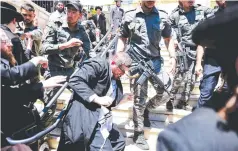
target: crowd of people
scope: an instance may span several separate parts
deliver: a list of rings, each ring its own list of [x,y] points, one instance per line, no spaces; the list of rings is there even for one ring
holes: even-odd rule
[[[19,131],[39,118],[39,114],[33,104],[39,98],[45,105],[52,99],[64,82],[68,81],[69,87],[73,92],[70,102],[71,104],[64,119],[58,149],[60,151],[73,150],[109,151],[113,150],[120,151],[124,150],[126,145],[125,139],[116,125],[112,123],[111,108],[120,104],[123,97],[123,87],[120,80],[121,76],[127,74],[130,78],[137,74],[142,75],[142,69],[136,68],[138,64],[127,52],[129,48],[137,52],[144,61],[150,62],[156,75],[161,78],[161,74],[172,80],[170,89],[166,88],[170,96],[164,95],[165,87],[155,87],[156,95],[147,101],[148,81],[153,85],[155,81],[150,76],[141,85],[137,82],[141,79],[137,76],[130,80],[131,91],[134,99],[133,110],[134,133],[133,140],[137,147],[143,150],[150,150],[144,135],[144,117],[153,109],[165,103],[167,110],[179,109],[188,110],[192,108],[193,112],[177,122],[168,126],[158,137],[157,150],[162,151],[198,151],[202,150],[206,151],[238,151],[238,54],[236,49],[238,20],[238,4],[234,1],[216,0],[217,6],[213,9],[201,5],[195,4],[195,0],[178,0],[178,5],[169,16],[165,10],[155,8],[156,1],[141,0],[139,6],[126,12],[121,7],[121,0],[115,0],[116,6],[111,9],[110,18],[106,18],[100,6],[90,11],[91,17],[79,2],[70,2],[66,4],[62,1],[58,1],[55,11],[50,16],[45,29],[37,27],[37,19],[34,7],[29,3],[24,3],[20,8],[20,12],[11,4],[1,1],[1,25],[0,29],[1,49],[1,100],[2,104],[1,111],[1,150],[36,150],[21,143],[12,147],[6,139],[6,135],[12,137]],[[111,35],[118,36],[114,54],[102,56],[92,49],[92,43],[87,31],[80,21],[88,19],[92,20],[104,36],[107,32],[106,19],[110,19]],[[200,84],[200,96],[195,107],[188,104],[197,77],[203,75]],[[160,51],[160,44],[163,39],[169,53],[170,61],[170,67],[168,71],[161,70],[163,62]],[[225,82],[218,91],[214,91],[221,74]],[[177,91],[184,82],[181,98],[176,98]],[[48,118],[43,126],[48,126],[52,119]],[[51,109],[54,114],[56,104],[54,104]]]

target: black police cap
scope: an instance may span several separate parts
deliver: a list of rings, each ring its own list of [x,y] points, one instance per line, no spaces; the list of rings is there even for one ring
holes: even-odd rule
[[[71,2],[67,4],[66,7],[70,7],[70,6],[75,8],[77,10],[81,12],[82,10],[82,5],[79,3]]]

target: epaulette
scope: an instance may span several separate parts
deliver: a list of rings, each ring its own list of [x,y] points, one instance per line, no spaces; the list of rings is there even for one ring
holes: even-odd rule
[[[133,10],[129,10],[124,13],[128,13],[136,10],[137,9],[131,9]]]
[[[164,10],[160,9],[156,9],[159,11],[164,13],[168,15],[168,13]]]
[[[172,13],[176,13],[174,12],[179,11],[179,10],[180,9],[178,5],[176,8],[172,10]]]

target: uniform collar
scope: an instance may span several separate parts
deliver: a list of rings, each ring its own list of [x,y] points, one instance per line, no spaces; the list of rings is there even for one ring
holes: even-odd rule
[[[29,26],[27,26],[24,28],[27,29],[34,30],[36,26],[35,27],[33,24]]]
[[[69,30],[69,27],[67,21],[63,21],[62,28],[68,28]],[[76,26],[78,27],[76,27],[76,31],[79,30],[79,29],[81,25],[81,24],[79,20]]]
[[[136,13],[144,13],[142,7],[140,6],[136,8]],[[154,13],[158,14],[158,11],[156,7],[155,6],[153,7],[151,12]]]
[[[187,13],[189,12],[185,12],[183,8],[181,7],[183,6],[178,5],[178,9],[180,13]],[[199,6],[198,5],[194,5],[191,9],[190,11],[195,9]]]

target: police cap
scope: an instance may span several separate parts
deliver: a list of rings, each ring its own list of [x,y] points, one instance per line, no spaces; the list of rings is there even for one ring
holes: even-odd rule
[[[73,7],[80,12],[82,11],[82,5],[79,3],[71,2],[66,5],[67,8],[71,6],[72,7]]]

